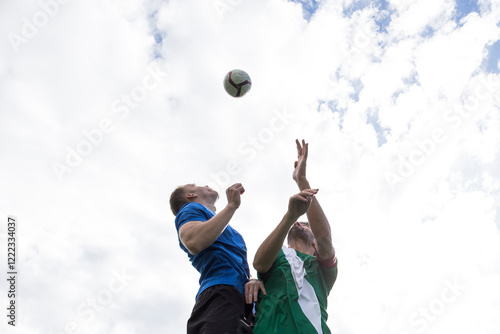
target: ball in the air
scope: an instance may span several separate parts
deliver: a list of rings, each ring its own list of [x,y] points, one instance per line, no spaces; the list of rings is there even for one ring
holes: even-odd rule
[[[251,80],[249,76],[245,71],[237,69],[228,72],[224,78],[224,88],[228,94],[234,97],[241,97],[249,91],[251,87]]]

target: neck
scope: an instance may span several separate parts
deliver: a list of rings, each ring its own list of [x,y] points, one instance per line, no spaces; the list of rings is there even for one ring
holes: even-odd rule
[[[210,210],[214,212],[216,212],[216,210],[215,203],[210,202],[198,199],[193,201],[203,205],[209,209]]]
[[[299,252],[310,255],[314,255],[315,252],[314,247],[312,244],[309,244],[301,240],[295,240],[297,241],[292,241],[289,243],[289,247],[294,249]]]

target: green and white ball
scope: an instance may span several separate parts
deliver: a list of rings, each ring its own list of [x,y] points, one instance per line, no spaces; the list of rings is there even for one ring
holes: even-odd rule
[[[251,80],[249,76],[245,71],[237,69],[228,72],[224,78],[223,84],[225,89],[228,94],[234,97],[241,97],[245,95],[249,91],[251,87]]]

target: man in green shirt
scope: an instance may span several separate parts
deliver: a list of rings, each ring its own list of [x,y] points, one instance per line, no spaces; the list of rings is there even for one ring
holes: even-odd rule
[[[254,329],[254,334],[260,334],[331,333],[326,323],[328,316],[327,311],[327,297],[337,277],[337,262],[331,236],[330,225],[316,197],[317,189],[311,190],[306,175],[306,165],[308,153],[308,144],[296,140],[298,155],[293,176],[301,192],[290,198],[288,210],[282,220],[261,245],[256,253],[253,264],[258,273],[259,278],[264,282],[268,294],[260,299],[256,314],[256,323]],[[297,222],[300,216],[306,213],[309,223]],[[283,246],[284,241],[288,234],[288,247]]]

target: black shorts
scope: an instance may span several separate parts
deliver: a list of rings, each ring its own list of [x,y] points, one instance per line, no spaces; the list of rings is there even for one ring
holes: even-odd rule
[[[247,319],[248,315],[252,316],[252,305],[247,305],[243,296],[237,288],[227,285],[216,285],[206,289],[199,295],[187,325],[187,334],[243,334],[252,333],[252,329],[253,325]]]

